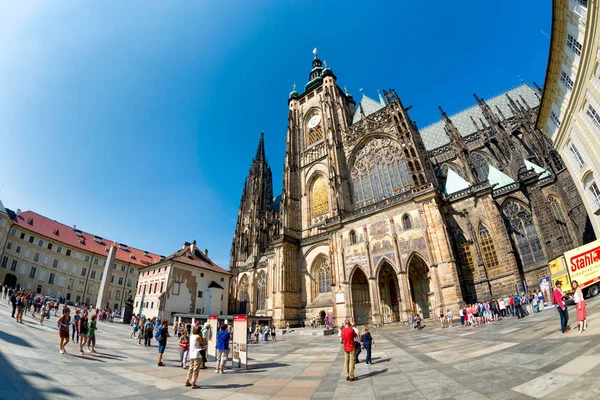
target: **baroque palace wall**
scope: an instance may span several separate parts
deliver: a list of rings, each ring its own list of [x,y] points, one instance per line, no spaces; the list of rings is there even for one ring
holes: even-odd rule
[[[475,96],[477,105],[450,117],[440,107],[441,121],[419,130],[394,90],[382,92],[377,102],[363,94],[358,106],[348,91],[340,89],[334,72],[320,61],[316,53],[303,94],[294,89],[290,94],[282,195],[273,198],[271,174],[264,151],[263,134],[243,190],[232,247],[229,312],[272,316],[276,325],[296,325],[313,316],[336,325],[349,318],[361,324],[404,321],[414,312],[428,319],[447,309],[457,310],[461,305],[509,294],[524,286],[537,287],[540,278],[550,275],[547,262],[563,252],[594,238],[585,209],[563,162],[543,132],[534,127],[540,99],[540,90],[524,85],[487,101]]]

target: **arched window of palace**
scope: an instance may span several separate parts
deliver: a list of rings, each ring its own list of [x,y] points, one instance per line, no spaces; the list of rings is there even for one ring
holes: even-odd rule
[[[524,266],[529,266],[538,263],[546,262],[545,258],[535,225],[530,212],[522,203],[515,201],[507,201],[503,208],[503,213],[507,221],[515,243],[517,246]]]
[[[329,212],[328,197],[328,189],[326,181],[322,177],[318,177],[314,182],[312,188],[312,196],[313,216],[320,215]]]
[[[377,138],[369,141],[356,155],[351,171],[353,198],[356,208],[385,199],[406,191],[412,185],[406,162],[399,146],[394,140],[387,138]]]
[[[488,229],[484,224],[480,224],[479,229],[479,240],[483,257],[484,259],[484,263],[488,271],[492,269],[497,268],[499,265],[498,259],[493,240],[490,233]]]
[[[470,154],[470,156],[475,168],[480,181],[484,181],[487,180],[489,172],[489,160],[483,154],[476,152]]]
[[[256,309],[259,310],[265,310],[266,304],[266,275],[263,271],[258,275],[257,282],[257,302]]]
[[[351,232],[350,230],[350,243],[352,244],[356,244],[357,242],[357,238],[356,233],[353,229]]]
[[[328,262],[324,260],[319,268],[318,273],[318,294],[331,292],[330,270]]]
[[[405,214],[402,219],[403,223],[403,226],[405,230],[408,230],[412,229],[412,222],[410,216],[411,215]]]
[[[567,227],[566,221],[559,201],[556,197],[550,196],[548,200],[551,208],[552,214],[562,236],[565,246],[569,249],[573,248],[573,243]]]

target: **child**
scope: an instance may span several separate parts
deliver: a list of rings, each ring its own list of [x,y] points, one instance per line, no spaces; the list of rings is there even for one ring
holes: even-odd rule
[[[96,353],[95,348],[96,340],[95,333],[97,329],[97,321],[96,323],[97,315],[95,314],[91,316],[91,320],[88,325],[88,352],[92,353]],[[90,348],[91,345],[91,350]]]

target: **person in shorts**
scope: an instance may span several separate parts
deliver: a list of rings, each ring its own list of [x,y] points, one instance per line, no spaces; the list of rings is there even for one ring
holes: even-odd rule
[[[166,348],[167,342],[167,338],[170,337],[168,330],[169,320],[163,321],[161,326],[159,326],[158,330],[155,336],[158,342],[158,366],[165,366],[162,360],[164,352]]]
[[[224,367],[227,360],[229,349],[229,342],[231,338],[231,335],[227,328],[227,324],[222,324],[220,329],[216,336],[217,342],[217,347],[216,345],[217,353],[217,361],[215,373],[225,374]]]
[[[65,347],[67,343],[68,345],[69,339],[69,326],[71,323],[70,310],[67,308],[64,315],[59,318],[57,322],[59,330],[60,342],[59,348],[61,354],[65,354]]]
[[[92,353],[96,353],[95,349],[96,341],[96,335],[95,335],[97,328],[97,315],[95,314],[91,316],[91,320],[88,325],[88,340],[87,344],[88,348],[88,352]]]
[[[87,344],[88,338],[88,332],[89,326],[88,313],[85,309],[79,321],[77,329],[78,329],[79,335],[78,334],[79,340],[80,354],[82,355],[84,354],[83,347]]]

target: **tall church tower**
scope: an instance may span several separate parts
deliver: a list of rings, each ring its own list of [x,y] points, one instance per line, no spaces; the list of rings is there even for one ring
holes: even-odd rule
[[[235,232],[232,244],[230,267],[234,275],[241,267],[255,267],[260,257],[271,244],[272,228],[275,215],[273,204],[272,173],[267,161],[264,146],[264,133],[261,133],[260,141],[247,178],[244,183]]]

